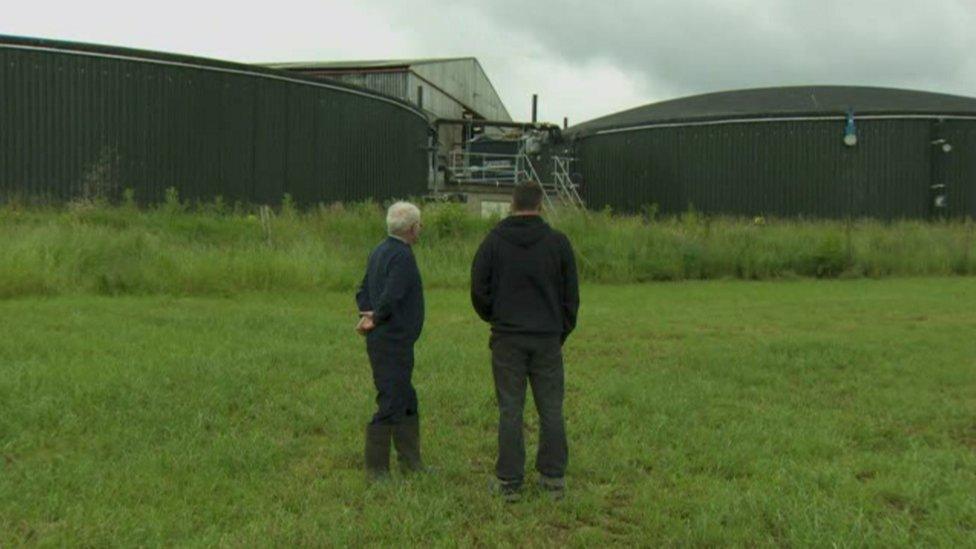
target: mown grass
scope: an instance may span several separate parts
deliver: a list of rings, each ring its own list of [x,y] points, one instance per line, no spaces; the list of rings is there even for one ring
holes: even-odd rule
[[[139,210],[131,206],[80,205],[59,209],[25,209],[10,205],[0,208],[0,298],[84,293],[106,295],[230,295],[254,291],[285,291],[348,290],[358,282],[367,252],[384,234],[382,208],[373,204],[321,207],[300,213],[289,205],[266,219],[257,212],[216,203],[189,209],[174,199],[156,209]],[[664,280],[751,279],[976,275],[976,224],[970,221],[920,222],[761,220],[710,218],[691,213],[675,218],[652,220],[599,213],[580,214],[560,213],[552,222],[570,235],[577,250],[582,280],[599,283],[627,283]],[[426,231],[417,253],[428,287],[459,288],[466,287],[470,258],[493,222],[467,214],[460,205],[438,204],[424,207]]]
[[[152,296],[19,298],[0,304],[0,544],[108,546],[456,545],[565,546],[974,546],[976,539],[976,278],[921,278],[888,280],[688,283],[584,287],[579,332],[567,343],[567,412],[571,449],[568,498],[555,504],[533,490],[519,505],[500,504],[484,490],[494,462],[496,420],[484,325],[472,313],[464,290],[431,290],[427,330],[418,345],[416,383],[421,400],[425,454],[435,474],[368,487],[361,470],[362,429],[372,410],[371,382],[362,342],[352,332],[353,303],[349,292],[247,294],[229,298]],[[538,424],[528,413],[530,457]]]

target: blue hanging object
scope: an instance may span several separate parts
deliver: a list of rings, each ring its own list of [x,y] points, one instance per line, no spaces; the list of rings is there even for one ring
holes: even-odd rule
[[[855,146],[858,141],[856,133],[856,128],[854,118],[853,110],[848,110],[846,117],[846,124],[844,132],[844,143],[848,146]]]

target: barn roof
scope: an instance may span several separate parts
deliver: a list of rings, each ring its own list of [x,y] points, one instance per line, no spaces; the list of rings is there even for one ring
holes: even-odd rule
[[[405,69],[412,66],[428,64],[467,60],[476,60],[476,58],[468,57],[435,58],[395,59],[362,60],[328,61],[283,62],[261,64],[271,68],[293,70],[297,69],[318,70],[326,70],[333,69],[338,70],[361,69]]]

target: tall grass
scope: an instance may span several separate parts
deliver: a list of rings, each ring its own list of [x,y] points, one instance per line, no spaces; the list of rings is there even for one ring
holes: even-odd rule
[[[59,208],[26,208],[10,204],[0,208],[0,298],[65,293],[126,294],[221,295],[270,290],[352,289],[358,283],[368,252],[384,235],[382,207],[372,203],[324,206],[300,212],[287,199],[278,211],[231,207],[219,201],[190,208],[174,195],[155,209],[140,210],[130,203],[119,206],[85,203]],[[561,212],[552,222],[573,240],[584,282],[613,283],[720,278],[763,279],[798,277],[868,277],[976,274],[976,225],[971,221],[935,222],[824,221],[711,218],[692,213],[665,219]],[[467,284],[470,260],[481,239],[495,221],[468,214],[460,204],[432,204],[424,207],[425,231],[416,252],[427,286],[462,288]]]

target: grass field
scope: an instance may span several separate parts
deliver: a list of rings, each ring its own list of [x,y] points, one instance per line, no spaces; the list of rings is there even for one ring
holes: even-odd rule
[[[233,297],[89,296],[29,297],[0,303],[0,545],[327,545],[370,544],[590,546],[609,545],[975,546],[976,526],[976,278],[917,278],[888,280],[679,283],[584,287],[579,333],[567,343],[567,413],[571,456],[568,499],[554,504],[532,490],[519,504],[505,505],[485,493],[495,450],[495,418],[485,327],[475,319],[463,290],[434,290],[428,293],[428,325],[418,347],[417,385],[422,407],[425,453],[436,474],[368,487],[360,468],[363,427],[372,410],[370,379],[362,343],[352,332],[352,298],[348,292],[239,294]],[[528,414],[529,441],[534,441],[535,423]]]

